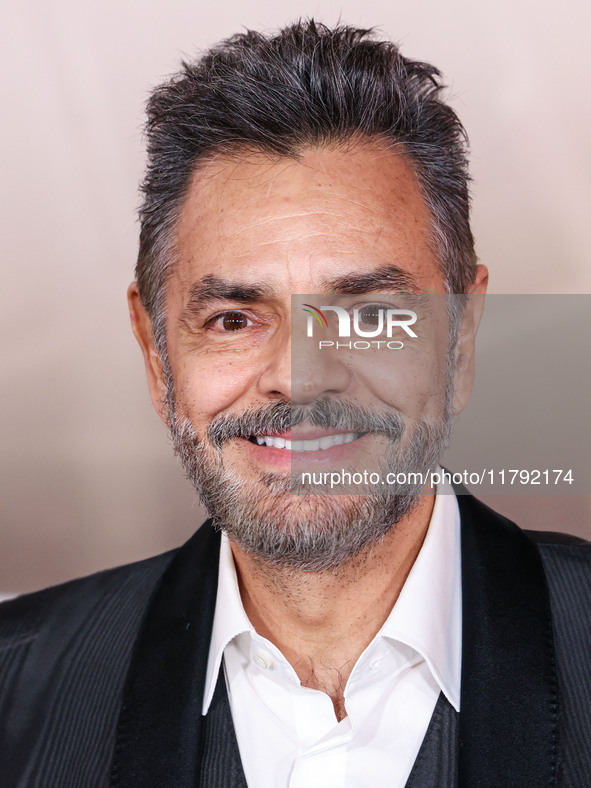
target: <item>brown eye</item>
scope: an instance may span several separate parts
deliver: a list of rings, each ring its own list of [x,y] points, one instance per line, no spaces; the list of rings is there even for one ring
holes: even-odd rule
[[[230,312],[223,315],[221,322],[222,326],[225,331],[235,331],[243,329],[248,326],[248,320],[246,316],[239,312]]]
[[[379,322],[380,318],[380,308],[376,305],[368,305],[359,310],[359,317],[360,321],[366,324],[377,326]]]

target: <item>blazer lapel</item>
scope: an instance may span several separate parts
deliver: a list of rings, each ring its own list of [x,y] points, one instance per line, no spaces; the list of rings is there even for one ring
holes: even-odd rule
[[[558,742],[558,696],[550,606],[545,576],[537,548],[519,528],[468,495],[458,495],[462,528],[463,636],[463,652],[460,725],[459,788],[519,788],[556,785]]]
[[[118,726],[110,784],[119,788],[169,788],[173,786],[195,786],[197,782],[202,716],[201,712],[207,663],[216,596],[220,538],[208,522],[181,548],[171,563],[154,595],[138,638],[126,682]]]

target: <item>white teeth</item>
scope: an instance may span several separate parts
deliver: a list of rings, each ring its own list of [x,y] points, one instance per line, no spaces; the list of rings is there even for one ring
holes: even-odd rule
[[[328,436],[319,439],[309,440],[289,440],[278,437],[266,436],[256,436],[257,445],[277,448],[295,452],[314,452],[327,449],[333,446],[349,443],[360,437],[359,433],[347,433]]]

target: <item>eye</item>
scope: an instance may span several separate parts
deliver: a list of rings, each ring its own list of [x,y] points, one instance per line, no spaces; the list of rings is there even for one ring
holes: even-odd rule
[[[242,330],[248,327],[252,323],[244,313],[231,311],[216,316],[209,321],[208,322],[208,327],[215,327],[220,329],[224,332],[233,332]]]
[[[380,321],[380,311],[384,308],[377,304],[369,304],[359,309],[359,321],[369,325],[377,326]]]

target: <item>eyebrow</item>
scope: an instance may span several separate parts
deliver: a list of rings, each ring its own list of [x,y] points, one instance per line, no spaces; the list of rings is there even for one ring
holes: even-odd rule
[[[244,304],[256,303],[273,296],[272,288],[264,284],[249,284],[223,279],[209,273],[191,287],[188,300],[179,318],[179,322],[184,323],[198,316],[205,307],[221,301],[232,301]],[[393,289],[401,293],[418,294],[420,290],[416,280],[411,274],[394,264],[388,264],[370,272],[352,272],[330,279],[323,279],[323,286],[329,293],[355,295]]]
[[[355,295],[393,289],[402,293],[417,294],[421,292],[416,280],[411,274],[394,264],[388,264],[370,272],[351,272],[323,282],[327,290],[336,294],[348,294]]]
[[[206,275],[191,287],[188,300],[179,318],[181,322],[197,315],[208,305],[222,301],[233,301],[246,304],[259,301],[271,295],[271,289],[263,284],[252,285],[228,280],[212,275]]]

